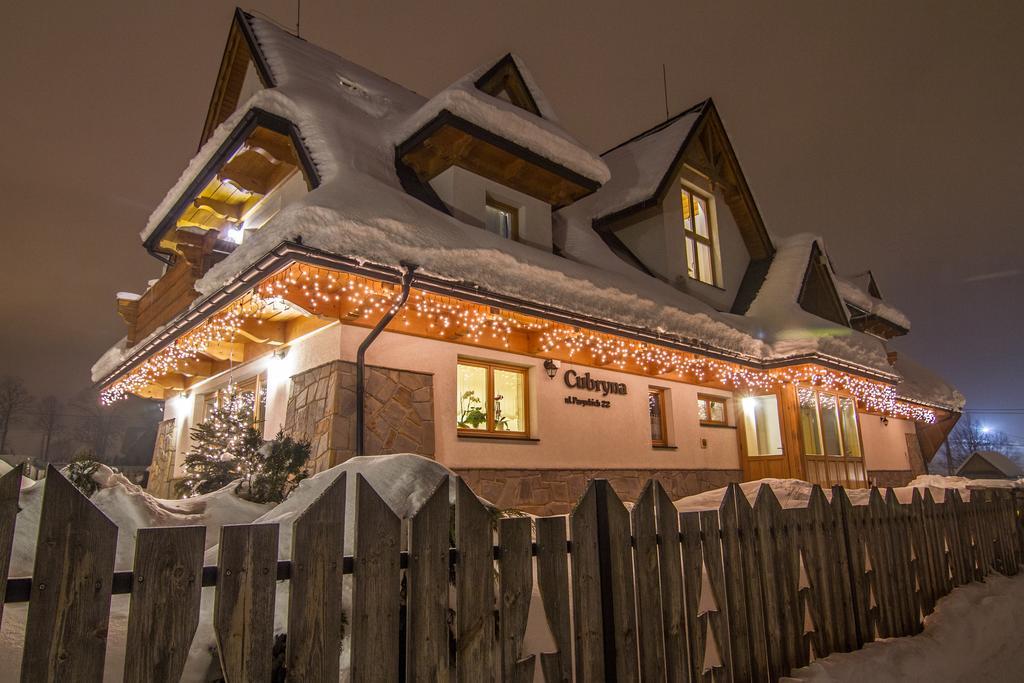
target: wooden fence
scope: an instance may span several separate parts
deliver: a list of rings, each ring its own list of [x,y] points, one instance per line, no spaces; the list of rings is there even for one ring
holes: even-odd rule
[[[284,659],[288,681],[337,681],[343,626],[350,635],[352,681],[394,681],[532,681],[538,667],[547,681],[773,681],[817,657],[858,648],[875,638],[915,634],[940,597],[958,585],[979,580],[994,571],[1015,575],[1021,560],[1021,502],[1003,491],[975,491],[967,503],[954,490],[939,504],[926,492],[901,505],[891,491],[871,490],[869,504],[853,506],[842,487],[833,489],[831,500],[816,486],[805,508],[783,510],[769,486],[762,486],[752,507],[737,485],[730,485],[718,510],[679,513],[659,483],[652,480],[629,510],[605,480],[593,481],[570,516],[497,519],[459,479],[453,506],[445,479],[405,526],[362,475],[355,484],[354,556],[344,556],[346,480],[343,474],[293,522],[292,560],[279,562],[277,524],[223,526],[217,566],[203,566],[204,527],[140,529],[133,571],[113,572],[117,528],[53,468],[46,479],[33,578],[8,579],[5,602],[29,602],[21,681],[102,681],[111,594],[130,593],[123,681],[179,681],[200,617],[201,587],[216,586],[213,625],[221,665],[226,681],[270,681],[274,675],[272,658],[277,581],[288,581],[287,635]],[[20,470],[0,478],[0,569],[7,570],[18,502]],[[556,652],[524,655],[523,645],[535,579]],[[351,603],[343,617],[342,581],[351,581]]]

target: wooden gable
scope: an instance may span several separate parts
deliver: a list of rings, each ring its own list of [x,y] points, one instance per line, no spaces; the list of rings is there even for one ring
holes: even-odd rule
[[[709,99],[679,116],[699,110],[699,116],[659,183],[653,195],[626,208],[594,220],[594,228],[599,232],[618,230],[657,213],[668,193],[678,189],[678,180],[688,167],[705,177],[715,189],[721,191],[740,231],[752,263],[769,260],[775,250],[714,103]]]
[[[844,326],[849,326],[849,320],[846,313],[846,309],[830,275],[828,262],[818,244],[813,242],[809,260],[805,271],[801,288],[798,298],[798,302],[803,309],[817,316]]]
[[[483,92],[500,99],[504,99],[517,106],[539,117],[543,117],[535,98],[511,54],[507,54],[476,80],[474,85]]]
[[[260,51],[249,22],[249,15],[239,9],[236,9],[225,47],[201,136],[200,147],[209,139],[216,127],[222,123],[237,109],[245,78],[250,66],[255,69],[263,87],[268,88],[275,85],[272,75]]]

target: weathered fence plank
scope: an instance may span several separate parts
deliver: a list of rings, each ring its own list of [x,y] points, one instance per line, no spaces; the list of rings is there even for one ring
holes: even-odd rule
[[[16,517],[19,509],[20,488],[22,480],[23,464],[19,464],[0,478],[0,577],[7,578],[9,569],[15,528]],[[4,602],[0,599],[0,623],[2,623]]]
[[[456,567],[456,675],[459,683],[482,683],[493,679],[495,634],[494,616],[493,517],[460,477],[457,483],[455,522],[458,559]]]
[[[869,578],[865,572],[864,541],[859,522],[847,495],[843,487],[833,486],[831,505],[837,528],[837,538],[842,538],[842,545],[837,548],[836,554],[840,556],[840,572],[849,577],[844,583],[844,598],[847,604],[846,611],[848,621],[847,649],[853,650],[862,646],[865,641],[865,635],[871,632],[871,616],[868,605]]]
[[[659,570],[666,669],[666,678],[669,683],[688,681],[689,660],[684,605],[685,599],[684,595],[678,513],[672,501],[660,483],[655,480],[654,487],[659,557]]]
[[[664,621],[653,616],[662,614],[657,529],[655,517],[655,495],[654,482],[649,480],[634,505],[631,514],[634,540],[635,544],[634,555],[637,608],[639,615],[638,624],[640,676],[645,680],[663,681],[666,674],[664,632]]]
[[[682,558],[684,604],[690,680],[695,682],[704,680],[703,662],[706,650],[706,640],[708,618],[707,611],[702,611],[700,607],[702,595],[703,554],[701,546],[700,516],[698,512],[681,512],[679,516],[680,542]]]
[[[570,515],[570,525],[572,548],[573,622],[575,645],[575,673],[577,681],[602,681],[606,679],[604,639],[604,618],[602,612],[602,592],[598,538],[597,490],[591,482]]]
[[[399,674],[400,590],[400,550],[401,520],[361,474],[356,477],[355,501],[354,568],[352,586],[351,680],[356,681],[369,680],[396,681]]]
[[[900,635],[911,635],[918,632],[920,626],[918,618],[919,610],[916,600],[913,575],[911,571],[909,542],[910,538],[910,531],[904,506],[899,503],[892,488],[886,490],[885,499],[891,531],[896,572],[897,598],[899,602],[900,628]]]
[[[450,479],[444,476],[427,500],[411,518],[409,526],[409,562],[406,574],[407,594],[406,680],[418,683],[436,683],[447,682],[449,677],[448,656],[449,651],[448,616],[448,592],[451,513],[449,498]]]
[[[889,530],[887,509],[878,488],[871,488],[868,505],[869,524],[866,529],[868,540],[868,550],[873,571],[874,587],[877,592],[874,597],[877,610],[877,618],[876,623],[878,635],[885,637],[895,637],[898,633],[898,625],[896,589],[894,585],[895,575],[892,558],[892,545]]]
[[[726,597],[730,628],[730,639],[734,677],[739,680],[757,679],[762,681],[767,675],[767,662],[760,583],[756,578],[756,557],[752,542],[754,533],[749,505],[743,492],[737,484],[729,484],[719,508],[723,562],[727,570],[725,574]]]
[[[346,495],[346,473],[341,473],[293,523],[286,656],[287,673],[290,679],[315,682],[337,681],[339,676],[339,660],[343,626],[343,616],[341,607]]]
[[[558,653],[542,653],[541,662],[546,681],[550,683],[572,680],[572,634],[570,624],[570,597],[568,575],[566,516],[538,517],[535,521],[538,551],[536,560],[539,589],[550,629],[558,648]]]
[[[726,599],[726,586],[720,535],[721,530],[718,510],[700,511],[701,541],[703,559],[702,594],[707,590],[708,595],[702,595],[701,602],[711,600],[703,606],[698,604],[699,611],[705,607],[711,608],[708,612],[708,625],[706,638],[712,638],[718,650],[721,672],[715,672],[713,677],[724,676],[724,680],[733,680],[733,658],[731,647]],[[702,671],[706,676],[719,667],[713,666],[714,661],[709,661],[709,647],[706,639]]]
[[[218,574],[214,612],[214,626],[222,671],[227,683],[267,680],[271,677],[276,574],[279,528],[277,524],[227,525],[221,528],[219,551]]]
[[[596,480],[598,517],[608,532],[600,536],[602,585],[607,587],[604,594],[611,597],[611,613],[612,617],[611,642],[605,641],[606,650],[610,645],[614,648],[615,672],[617,680],[630,681],[639,679],[636,607],[634,589],[634,580],[629,513],[610,485],[606,480]],[[607,618],[605,624],[606,639],[609,633]]]
[[[816,649],[814,654],[818,657],[824,657],[837,649],[836,627],[837,623],[833,589],[835,582],[831,572],[833,549],[826,546],[826,525],[831,521],[831,510],[820,486],[814,485],[807,504],[807,523],[801,535],[804,561],[807,565],[811,583],[812,608],[811,612],[814,620]]]
[[[533,680],[536,656],[523,657],[523,639],[526,630],[533,587],[533,568],[531,548],[531,520],[525,517],[500,519],[498,525],[499,549],[498,569],[499,583],[499,633],[501,656],[501,680],[508,683],[529,683]]]
[[[831,566],[833,598],[833,604],[836,611],[836,636],[835,649],[842,652],[851,651],[858,647],[857,642],[852,586],[849,546],[843,515],[836,502],[837,493],[834,486],[832,499],[827,505],[825,529],[825,541]]]
[[[785,602],[782,572],[778,570],[780,550],[777,542],[781,531],[777,529],[781,508],[769,484],[762,484],[759,489],[753,510],[757,548],[758,571],[763,599],[769,678],[774,681],[789,674],[792,668],[792,659],[787,652],[787,647],[795,650],[788,642],[788,633],[784,625],[784,612],[792,607]]]
[[[59,681],[101,681],[103,676],[112,580],[116,549],[117,527],[51,464],[47,471],[33,573],[32,597],[28,609],[21,678],[24,683]]]
[[[200,613],[205,526],[144,528],[137,531],[132,590],[126,640],[124,682],[175,683],[180,680],[194,635],[199,623]]]
[[[924,615],[930,614],[934,606],[934,588],[935,580],[932,556],[924,514],[923,500],[919,489],[914,489],[910,506],[910,514],[912,534],[912,565],[917,584],[920,613]]]

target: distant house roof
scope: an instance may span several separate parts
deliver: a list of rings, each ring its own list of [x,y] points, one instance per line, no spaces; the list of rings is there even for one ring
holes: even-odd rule
[[[1020,465],[1001,453],[993,451],[975,451],[964,461],[956,471],[956,475],[967,474],[979,471],[979,466],[983,468],[986,464],[1008,478],[1017,478],[1024,477],[1024,470]]]

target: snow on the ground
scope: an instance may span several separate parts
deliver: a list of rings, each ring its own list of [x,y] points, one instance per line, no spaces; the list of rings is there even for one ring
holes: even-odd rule
[[[985,681],[989,683],[1016,682],[1024,678],[1024,573],[1013,577],[992,575],[983,583],[973,583],[958,588],[938,602],[935,611],[924,619],[924,632],[914,636],[879,640],[851,653],[837,653],[796,671],[784,681],[853,682],[869,681],[876,683],[923,681],[951,683]]]
[[[925,490],[930,490],[936,503],[944,502],[946,490],[957,489],[964,501],[970,500],[971,490],[985,488],[1024,488],[1024,480],[1001,480],[973,479],[935,475],[919,475],[906,486],[892,488],[900,503],[911,503],[914,489],[920,489],[922,496]],[[758,493],[762,485],[768,484],[783,508],[798,508],[806,506],[814,484],[796,479],[785,479],[765,478],[741,483],[740,487],[750,504],[754,505]],[[679,511],[690,511],[718,509],[726,491],[725,487],[678,499],[674,504]],[[868,505],[870,489],[849,489],[845,490],[853,505]],[[831,490],[825,487],[823,491],[827,499],[831,500]]]

